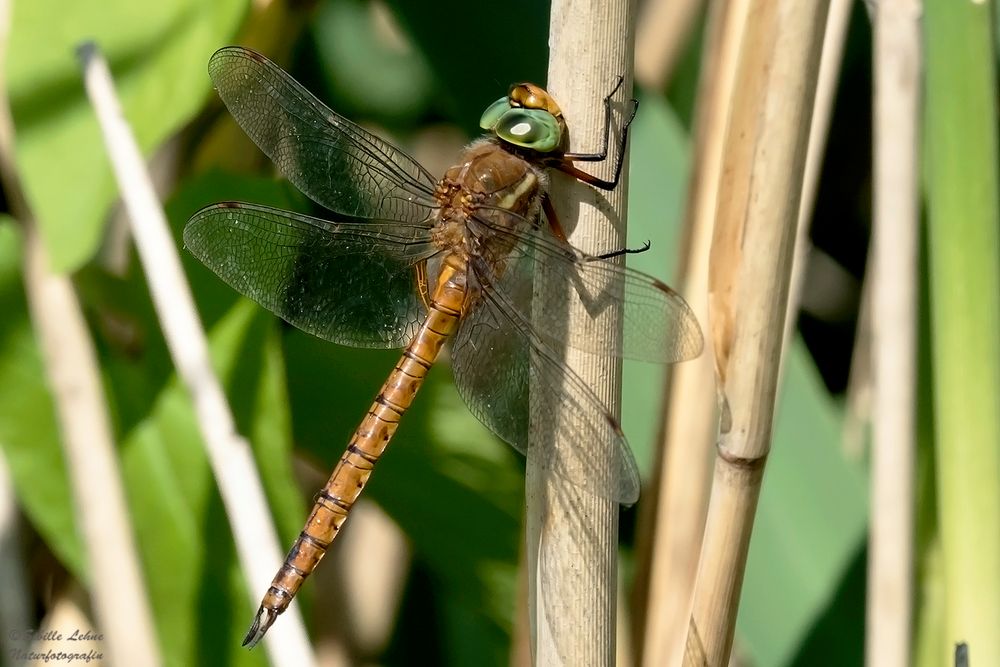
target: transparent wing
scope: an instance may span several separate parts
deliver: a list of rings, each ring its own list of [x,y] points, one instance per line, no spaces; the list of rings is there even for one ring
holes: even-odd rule
[[[426,219],[434,204],[433,193],[435,181],[427,171],[408,155],[329,109],[284,71],[260,54],[242,47],[226,47],[214,53],[209,63],[209,73],[224,103],[245,132],[295,186],[320,205],[340,214],[361,218],[416,223]]]
[[[416,265],[436,253],[426,226],[397,223],[332,222],[269,207],[228,201],[202,209],[191,218],[184,230],[184,244],[199,259],[235,289],[302,330],[326,340],[355,347],[387,348],[404,346],[415,333],[426,312],[417,288]]]
[[[506,295],[483,291],[480,300],[462,321],[453,346],[453,366],[457,388],[473,414],[496,434],[535,462],[600,496],[625,504],[633,504],[638,499],[640,482],[635,462],[618,422],[582,379],[566,366],[547,345],[511,313],[508,296],[531,300],[529,286],[526,294]],[[570,415],[568,420],[542,425],[570,442],[604,443],[608,448],[595,454],[591,446],[574,447],[557,456],[529,444],[529,401],[534,402],[540,415]]]
[[[545,230],[529,225],[498,224],[480,216],[469,226],[474,234],[508,239],[509,254],[504,262],[490,261],[482,257],[472,258],[471,268],[485,288],[509,296],[506,300],[515,319],[527,326],[529,322],[537,336],[556,349],[566,346],[593,354],[664,363],[686,360],[699,356],[703,346],[703,338],[696,318],[684,299],[667,285],[653,277],[611,261],[587,255],[556,239]],[[532,314],[530,294],[535,281],[550,288],[545,312]],[[565,320],[571,300],[582,303],[587,316],[575,318],[569,328]],[[613,328],[619,311],[623,320],[620,335]]]

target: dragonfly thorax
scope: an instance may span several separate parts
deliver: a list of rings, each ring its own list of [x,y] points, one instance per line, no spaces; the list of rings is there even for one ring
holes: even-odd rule
[[[464,151],[455,165],[448,169],[434,192],[439,206],[435,214],[436,222],[432,237],[439,248],[458,250],[461,244],[464,251],[479,254],[485,235],[490,236],[489,229],[513,231],[516,227],[536,223],[548,181],[544,169],[509,151],[498,141],[488,138],[477,140]]]

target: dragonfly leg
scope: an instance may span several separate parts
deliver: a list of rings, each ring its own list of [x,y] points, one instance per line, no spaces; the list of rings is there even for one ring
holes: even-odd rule
[[[604,180],[578,169],[572,164],[574,161],[597,162],[607,160],[610,143],[610,129],[612,116],[611,99],[622,83],[623,79],[619,77],[613,90],[604,98],[605,116],[605,122],[601,151],[594,153],[565,153],[554,167],[582,181],[600,189],[611,190],[617,186],[623,166],[629,128],[636,115],[639,101],[635,99],[629,101],[629,109],[626,113],[617,148],[613,178],[609,180]]]
[[[552,232],[558,239],[568,243],[566,235],[559,222],[557,214],[547,193],[542,196],[542,207]],[[650,249],[650,242],[647,240],[642,247],[633,249],[627,247],[596,255],[593,259],[609,259],[628,254],[637,254],[645,252]]]
[[[542,194],[542,208],[551,230],[554,236],[560,240],[568,243],[567,237],[559,221],[558,216],[552,204],[547,192]]]
[[[427,275],[427,265],[426,261],[421,261],[416,266],[417,285],[420,296],[425,308],[429,311],[431,307]]]
[[[633,249],[627,247],[596,255],[595,258],[605,260],[620,256],[631,254],[638,254],[643,253],[649,250],[651,246],[650,241],[648,240],[641,246],[643,247]]]

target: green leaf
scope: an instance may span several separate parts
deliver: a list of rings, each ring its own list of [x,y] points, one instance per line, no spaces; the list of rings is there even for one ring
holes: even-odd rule
[[[685,132],[673,111],[660,96],[644,95],[630,134],[629,200],[628,205],[628,247],[639,247],[647,240],[651,243],[649,252],[627,256],[628,266],[648,273],[671,285],[676,283],[676,266],[688,172],[688,146]],[[663,366],[626,361],[623,371],[622,418],[625,432],[645,477],[652,463],[652,453],[662,417],[665,370]]]
[[[992,31],[995,3],[927,1],[923,23],[926,51],[924,110],[925,165],[934,407],[937,524],[944,595],[942,655],[920,657],[924,662],[951,662],[954,644],[968,642],[972,664],[1000,664],[1000,530],[1000,409],[1000,177],[1000,139],[997,127],[996,47]]]
[[[92,256],[100,242],[105,216],[116,191],[92,110],[85,98],[74,50],[84,40],[95,41],[110,61],[127,118],[142,149],[148,153],[195,115],[203,103],[210,86],[205,65],[212,52],[232,37],[246,8],[246,0],[223,0],[208,3],[197,0],[166,0],[150,3],[116,0],[65,2],[58,0],[35,0],[15,3],[8,59],[7,77],[17,133],[16,154],[24,186],[56,272],[78,268]]]
[[[315,15],[312,30],[319,59],[319,73],[337,101],[337,111],[342,114],[372,116],[394,124],[411,123],[425,112],[432,99],[433,74],[422,55],[409,41],[397,34],[388,35],[383,24],[388,13],[383,5],[376,3],[363,3],[356,0],[335,0],[321,3]]]

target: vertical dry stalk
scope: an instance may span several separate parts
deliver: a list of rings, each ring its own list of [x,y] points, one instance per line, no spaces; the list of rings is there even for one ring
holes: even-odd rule
[[[0,636],[10,637],[31,626],[31,602],[20,542],[20,525],[17,502],[5,456],[0,451],[0,590],[5,591],[0,601]],[[5,71],[8,34],[12,9],[9,0],[0,0],[0,177],[11,214],[27,216],[27,205],[16,172],[13,151],[13,139],[14,131],[6,93]]]
[[[5,638],[14,638],[26,629],[32,627],[34,619],[33,599],[29,586],[29,575],[22,555],[23,551],[21,541],[22,525],[17,499],[5,457],[0,451],[0,590],[4,591],[0,599],[0,631]],[[7,643],[8,649],[13,648],[12,643]]]
[[[807,257],[811,245],[808,232],[823,162],[830,119],[836,97],[845,38],[853,4],[852,0],[830,0],[830,4],[819,69],[818,80],[808,146],[804,179],[801,197],[793,263],[793,275],[789,294],[785,328],[785,340],[789,340],[796,324]]]
[[[711,349],[707,348],[700,358],[671,368],[668,388],[665,398],[663,427],[652,518],[648,553],[640,553],[640,574],[637,584],[637,623],[641,623],[641,664],[651,666],[679,664],[683,648],[707,505],[711,446],[717,432],[715,399],[716,395]],[[738,51],[748,1],[716,1],[711,3],[698,92],[692,175],[686,203],[686,244],[681,256],[685,258],[679,282],[686,299],[701,323],[708,323],[708,259],[716,208],[723,142],[727,126]]]
[[[26,291],[60,425],[79,528],[85,546],[91,581],[90,589],[98,624],[106,639],[109,656],[114,664],[157,665],[161,663],[154,633],[152,618],[130,524],[95,351],[74,289],[67,276],[49,273],[47,255],[33,223],[24,224]]]
[[[677,63],[690,39],[705,0],[652,0],[643,4],[637,29],[635,56],[635,73],[636,81],[646,88],[659,89],[669,80]]]
[[[618,504],[548,474],[547,469],[533,465],[530,456],[526,483],[529,580],[529,612],[532,620],[535,663],[545,665],[599,666],[615,664]],[[631,60],[633,49],[629,0],[556,0],[551,7],[549,90],[558,101],[571,129],[571,150],[593,150],[602,140],[604,110],[600,101],[620,75],[626,79],[612,106],[618,113],[631,90]],[[573,244],[586,251],[624,247],[625,178],[613,193],[599,193],[590,188],[566,187],[566,180],[554,179],[553,201]],[[614,412],[619,411],[621,363],[588,355],[567,353],[567,363]],[[542,447],[557,456],[562,449],[589,449],[597,459],[603,457],[609,442],[562,442],[558,423],[574,420],[574,414],[544,415],[532,414],[532,447]],[[611,159],[595,168],[602,177],[610,177]],[[543,442],[546,422],[552,425],[553,442]],[[588,315],[570,311],[568,326],[572,327],[574,318]]]
[[[722,408],[721,433],[686,651],[710,665],[724,665],[729,659],[741,586],[764,465],[769,448],[794,241],[800,201],[807,142],[828,5],[826,0],[752,0],[742,42],[723,165],[720,198],[710,263],[709,292],[713,341]]]
[[[89,565],[92,601],[100,630],[105,636],[107,653],[114,664],[144,666],[161,664],[149,603],[146,595],[128,515],[95,350],[70,278],[49,272],[47,255],[20,183],[14,159],[14,129],[3,75],[11,8],[9,2],[0,2],[0,173],[12,213],[21,224],[24,238],[24,279],[27,299],[58,417],[78,525]]]
[[[173,363],[191,395],[208,456],[233,533],[240,562],[250,584],[268,581],[282,559],[276,529],[268,519],[270,515],[261,482],[248,444],[238,433],[221,384],[211,367],[207,341],[170,234],[166,217],[158,201],[141,154],[119,104],[106,62],[93,45],[83,45],[79,50],[85,85],[99,121],[109,155],[129,217],[143,267],[150,284],[151,294]],[[299,667],[315,663],[298,610],[291,608],[264,645],[273,664]]]
[[[874,388],[875,415],[872,460],[872,489],[868,581],[866,664],[881,667],[902,667],[910,663],[909,656],[912,595],[913,554],[916,352],[916,277],[919,227],[918,145],[920,57],[920,4],[918,0],[881,0],[874,10],[874,214],[872,279]]]

